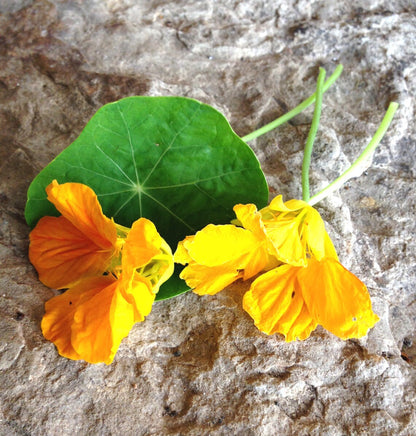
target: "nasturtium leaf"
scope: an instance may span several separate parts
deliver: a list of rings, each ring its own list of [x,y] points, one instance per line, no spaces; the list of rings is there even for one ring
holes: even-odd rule
[[[90,186],[97,194],[105,215],[114,218],[115,222],[129,227],[138,217],[145,217],[153,221],[162,237],[169,243],[174,251],[179,240],[194,233],[209,223],[227,223],[234,218],[233,206],[238,203],[252,203],[264,208],[268,199],[267,185],[258,161],[253,152],[233,131],[224,116],[211,107],[195,100],[181,97],[138,97],[127,98],[103,106],[90,120],[78,138],[41,171],[29,187],[25,215],[27,223],[33,228],[42,216],[59,214],[46,197],[45,188],[54,178],[61,184],[67,182],[79,182]],[[173,277],[159,290],[158,299],[169,298],[187,290],[185,283],[181,286],[178,278]]]

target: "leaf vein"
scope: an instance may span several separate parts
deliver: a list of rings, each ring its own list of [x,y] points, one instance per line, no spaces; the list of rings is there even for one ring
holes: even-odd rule
[[[130,147],[131,155],[135,172],[137,185],[140,185],[140,179],[139,181],[138,171],[135,159],[134,152],[130,129],[125,118],[124,114],[121,109],[119,104],[117,104],[117,108],[119,112],[123,122],[128,134],[128,139]]]
[[[161,161],[166,154],[172,147],[176,140],[183,131],[192,123],[194,119],[200,111],[201,109],[201,104],[194,113],[189,119],[187,123],[179,130],[176,133],[173,137],[170,143],[160,156],[148,174],[143,182],[143,187],[149,178],[150,178],[154,171],[159,165]]]
[[[203,179],[201,179],[193,181],[180,184],[162,186],[150,187],[146,187],[146,190],[152,190],[165,189],[174,188],[192,185],[203,182],[217,179],[231,174],[235,174],[247,171],[247,169],[243,169],[239,170],[233,171],[228,172],[215,176]]]
[[[68,164],[68,165],[70,168],[79,169],[83,171],[92,173],[103,178],[113,181],[120,184],[128,186],[131,188],[133,186],[129,183],[127,183],[118,179],[116,179],[112,177],[106,175],[82,166],[81,165],[77,166],[78,165],[72,165]]]
[[[111,162],[112,162],[115,167],[120,171],[120,173],[126,177],[126,179],[130,181],[133,186],[134,184],[134,183],[131,179],[115,161],[102,150],[100,146],[96,143],[95,138],[94,139],[95,147]]]
[[[132,199],[136,194],[135,191],[127,200],[123,202],[121,206],[114,212],[113,217],[116,217],[120,212]]]
[[[188,228],[191,232],[195,233],[197,231],[192,227],[185,221],[177,215],[166,206],[155,198],[146,192],[143,191],[143,194],[150,198],[152,200],[169,213],[176,219],[179,221]]]

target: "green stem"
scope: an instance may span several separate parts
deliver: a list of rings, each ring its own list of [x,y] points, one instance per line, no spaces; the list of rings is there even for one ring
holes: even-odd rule
[[[276,128],[288,121],[300,113],[309,106],[315,102],[316,96],[316,92],[293,109],[270,123],[260,128],[241,138],[243,141],[247,142],[252,140],[263,135]],[[328,79],[323,86],[323,92],[326,92],[329,88],[335,82],[342,72],[343,67],[340,63],[337,67],[332,75]]]
[[[317,82],[316,93],[316,100],[313,117],[311,125],[305,147],[302,168],[302,193],[303,201],[309,201],[310,197],[309,186],[309,171],[313,146],[316,135],[319,125],[322,103],[323,91],[323,87],[326,73],[324,69],[320,68]]]
[[[352,165],[340,176],[333,182],[317,194],[310,198],[308,202],[312,206],[314,205],[338,189],[351,178],[358,176],[357,171],[363,163],[371,157],[387,130],[399,105],[395,102],[391,102],[385,115],[378,129],[368,145],[362,153]]]

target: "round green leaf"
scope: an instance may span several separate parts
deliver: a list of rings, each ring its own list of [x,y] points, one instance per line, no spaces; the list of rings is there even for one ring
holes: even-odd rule
[[[77,139],[40,172],[29,187],[25,215],[27,222],[32,228],[42,216],[59,214],[46,197],[45,187],[55,179],[60,183],[77,182],[90,186],[97,194],[105,215],[114,218],[115,222],[129,227],[138,217],[145,217],[153,221],[162,237],[175,249],[177,242],[186,236],[194,233],[209,223],[227,223],[234,218],[233,206],[238,203],[255,203],[259,208],[267,205],[268,195],[267,185],[258,161],[253,152],[232,130],[224,116],[211,107],[194,100],[181,97],[129,97],[101,107],[92,118]],[[169,298],[187,289],[185,283],[177,292],[171,288],[180,286],[172,279],[161,288],[157,299]]]

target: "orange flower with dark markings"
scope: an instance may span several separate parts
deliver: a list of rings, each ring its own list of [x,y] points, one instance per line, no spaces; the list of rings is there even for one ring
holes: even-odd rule
[[[40,219],[34,230],[30,234],[29,259],[38,272],[40,281],[49,287],[57,289],[67,288],[82,278],[100,275],[105,271],[111,263],[112,259],[118,256],[123,242],[123,237],[117,237],[117,226],[114,221],[104,216],[96,195],[88,186],[77,183],[67,183],[60,185],[55,179],[46,189],[48,199],[62,215],[58,217],[47,216]]]
[[[48,198],[63,216],[42,218],[30,235],[29,258],[39,273],[40,280],[48,286],[59,289],[70,288],[62,294],[55,296],[45,304],[45,313],[41,325],[44,336],[55,344],[60,354],[71,359],[82,359],[92,363],[111,363],[122,339],[127,336],[134,323],[142,321],[150,313],[155,296],[161,285],[173,274],[173,260],[170,248],[158,233],[152,222],[144,218],[137,220],[129,230],[104,216],[95,193],[87,186],[75,183],[67,183],[60,186],[55,180],[47,188]]]

